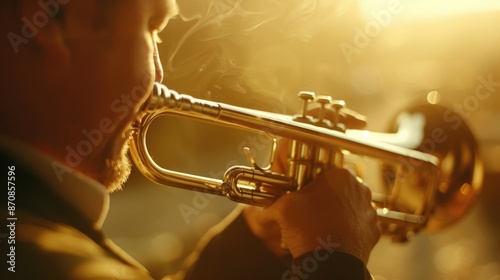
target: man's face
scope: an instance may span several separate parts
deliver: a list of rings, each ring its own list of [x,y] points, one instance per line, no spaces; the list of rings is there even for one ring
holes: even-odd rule
[[[0,135],[5,135],[26,143],[40,150],[66,165],[81,172],[102,183],[110,190],[118,189],[130,173],[130,165],[126,156],[132,121],[136,119],[138,110],[149,94],[155,81],[160,83],[163,75],[157,51],[157,33],[165,27],[169,18],[175,15],[177,11],[175,0],[73,0],[69,1],[55,0],[40,1],[36,0],[17,0],[13,1],[0,1],[0,34],[3,38],[0,42],[0,64],[2,91],[0,98]]]
[[[85,150],[77,148],[83,142],[92,143],[85,148],[93,150],[89,155],[79,154],[83,159],[80,169],[89,174],[94,174],[94,178],[103,183],[112,191],[120,187],[130,172],[130,166],[126,155],[131,124],[136,118],[138,109],[151,91],[153,82],[162,80],[162,70],[157,52],[157,33],[163,29],[175,8],[173,1],[163,0],[131,0],[129,1],[118,1],[108,4],[100,4],[98,0],[93,4],[89,1],[81,1],[82,9],[89,8],[90,22],[85,23],[86,19],[68,23],[71,33],[67,43],[71,50],[71,61],[74,65],[65,92],[69,93],[64,104],[74,104],[75,107],[68,106],[69,111],[79,108],[89,111],[77,113],[84,115],[74,116],[75,112],[68,112],[79,124],[75,134],[77,141],[72,143],[72,149],[78,153]],[[98,13],[100,5],[110,5],[106,12]]]

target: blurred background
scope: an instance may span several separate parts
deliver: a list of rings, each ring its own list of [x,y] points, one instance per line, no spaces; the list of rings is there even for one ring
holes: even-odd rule
[[[476,204],[465,218],[439,233],[417,235],[407,244],[395,244],[384,237],[375,248],[368,267],[377,280],[416,279],[477,279],[500,280],[500,111],[500,1],[487,0],[255,0],[178,0],[181,13],[161,34],[160,52],[166,75],[164,84],[175,90],[201,98],[267,111],[292,115],[301,110],[296,95],[302,89],[345,100],[348,107],[366,116],[369,131],[383,131],[393,119],[396,112],[415,102],[426,102],[430,92],[439,97],[439,102],[462,115],[477,138],[485,168],[484,189]],[[111,209],[104,228],[108,236],[158,276],[175,272],[199,239],[210,227],[225,217],[237,204],[224,198],[154,185],[135,170],[123,191],[112,194]],[[266,162],[270,140],[258,136],[214,126],[201,125],[184,120],[166,119],[153,126],[151,146],[162,166],[207,176],[220,177],[228,167],[237,163],[248,164],[240,148],[248,146],[259,161]]]

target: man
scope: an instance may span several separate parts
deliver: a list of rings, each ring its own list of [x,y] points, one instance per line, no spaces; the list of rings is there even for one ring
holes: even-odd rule
[[[162,81],[162,70],[157,51],[158,34],[178,10],[173,0],[134,0],[124,1],[74,0],[8,0],[1,2],[0,52],[2,93],[0,99],[0,153],[3,183],[8,187],[2,191],[2,220],[7,222],[1,244],[2,256],[7,258],[2,264],[2,279],[152,279],[147,271],[108,240],[101,230],[109,202],[108,192],[119,190],[129,173],[130,165],[126,156],[131,126],[154,83]],[[348,279],[364,279],[369,276],[364,265],[379,236],[369,190],[358,182],[345,170],[333,170],[322,174],[302,191],[283,196],[267,209],[248,208],[224,229],[219,231],[209,242],[183,277],[191,279],[320,279],[337,277]],[[249,248],[253,251],[245,256],[255,262],[250,271],[240,272],[229,268],[245,267],[236,256]],[[224,239],[233,232],[240,234],[232,237],[234,244],[244,244],[233,249]],[[294,264],[283,265],[279,259],[284,256],[291,256]],[[284,251],[279,245],[282,240],[289,250]]]

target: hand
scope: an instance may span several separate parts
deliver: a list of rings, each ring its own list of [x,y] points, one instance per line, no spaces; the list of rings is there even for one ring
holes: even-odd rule
[[[336,250],[347,252],[358,257],[366,263],[370,252],[378,240],[380,235],[376,222],[377,222],[376,212],[371,205],[371,193],[369,189],[357,180],[347,170],[333,169],[323,172],[312,182],[299,191],[285,195],[267,209],[251,206],[244,209],[243,214],[252,232],[277,256],[282,256],[290,252],[295,257],[314,250],[323,244],[335,244]],[[286,165],[287,144],[282,142],[278,145],[277,160],[273,166],[272,170],[281,173],[285,173]],[[343,118],[349,128],[362,128],[366,123],[363,116],[349,111]],[[333,112],[327,111],[326,118],[333,118]],[[316,116],[319,110],[313,109],[309,113]],[[283,249],[282,242],[285,242],[288,250]],[[319,244],[320,239],[323,243]]]
[[[300,190],[283,196],[268,208],[249,207],[244,210],[244,214],[252,230],[275,254],[280,255],[285,254],[285,250],[280,248],[279,243],[283,241],[292,255],[296,257],[306,253],[311,252],[318,248],[341,251],[354,255],[366,263],[370,253],[380,236],[377,224],[377,218],[375,210],[371,205],[371,191],[346,170],[334,168],[323,172],[319,175],[309,184]]]
[[[298,191],[287,194],[277,200],[274,204],[267,208],[250,206],[243,209],[243,214],[252,232],[277,256],[281,256],[290,253],[295,257],[314,250],[319,246],[325,246],[325,244],[335,244],[336,250],[352,254],[367,263],[369,254],[380,237],[376,213],[371,204],[371,191],[347,171],[342,169],[325,170],[310,183]],[[280,141],[272,170],[281,173],[285,173],[288,145],[285,141]],[[352,111],[344,111],[343,120],[348,128],[362,128],[366,123],[364,117]],[[319,113],[319,109],[313,109],[308,112],[315,117]],[[326,117],[332,119],[334,115],[332,111],[326,111]],[[282,242],[284,242],[288,250],[283,249]]]
[[[331,169],[322,173],[312,182],[299,191],[288,194],[279,199],[267,209],[280,227],[283,241],[287,246],[293,256],[297,257],[305,253],[313,251],[319,247],[341,251],[352,254],[367,263],[369,255],[380,236],[377,224],[377,215],[371,204],[371,191],[347,171],[343,169]]]

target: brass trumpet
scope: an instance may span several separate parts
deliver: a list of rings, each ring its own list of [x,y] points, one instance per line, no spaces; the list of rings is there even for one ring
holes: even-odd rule
[[[153,182],[163,185],[225,196],[239,203],[266,206],[285,193],[300,189],[324,169],[332,166],[357,168],[351,158],[370,158],[382,162],[381,174],[382,192],[373,192],[373,204],[379,217],[384,233],[401,242],[423,229],[434,230],[447,226],[463,216],[481,190],[483,169],[475,140],[462,118],[444,107],[429,104],[408,110],[398,118],[399,122],[391,133],[377,133],[346,127],[344,101],[333,101],[330,97],[318,96],[311,92],[300,92],[299,97],[304,101],[303,114],[292,116],[264,112],[195,98],[175,92],[156,82],[150,97],[143,106],[144,116],[135,124],[130,153],[139,171]],[[259,166],[247,150],[250,166],[239,165],[230,167],[221,179],[210,178],[166,169],[159,166],[149,153],[146,141],[149,126],[160,116],[185,117],[267,134],[274,139],[270,164],[266,167]],[[276,136],[290,140],[287,164],[287,171],[283,174],[272,171],[272,163],[276,149]],[[320,106],[318,117],[308,116],[308,104],[313,101],[319,102]],[[327,110],[333,111],[333,118],[326,118]]]

